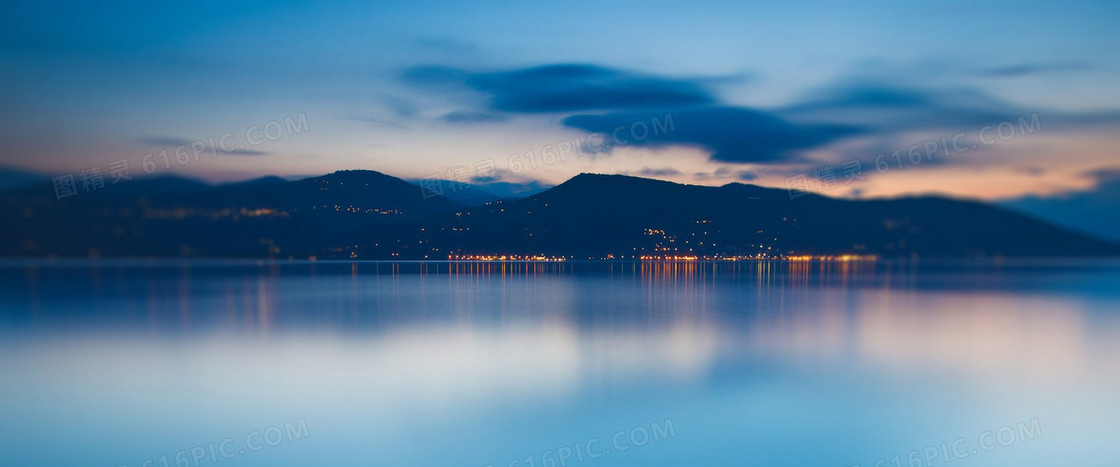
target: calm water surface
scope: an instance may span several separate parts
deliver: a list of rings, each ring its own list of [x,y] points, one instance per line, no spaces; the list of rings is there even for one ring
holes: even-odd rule
[[[0,464],[7,466],[454,466],[474,467],[641,466],[1111,466],[1120,461],[1120,262],[1031,262],[998,264],[582,263],[578,264],[164,262],[98,262],[8,262],[0,266]]]

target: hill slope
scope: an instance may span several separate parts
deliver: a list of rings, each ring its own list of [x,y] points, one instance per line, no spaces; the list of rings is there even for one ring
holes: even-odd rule
[[[806,195],[790,199],[787,191],[737,183],[716,187],[686,185],[625,176],[584,174],[531,197],[467,208],[444,197],[425,195],[418,186],[374,171],[346,171],[294,181],[271,178],[214,186],[188,179],[169,177],[131,181],[58,201],[49,185],[24,188],[0,196],[0,220],[12,227],[0,230],[0,256],[204,256],[395,259],[444,259],[453,254],[541,254],[582,258],[657,256],[750,256],[870,254],[886,257],[1065,256],[1119,254],[1116,245],[1007,210],[975,202],[935,197],[856,201]]]
[[[15,227],[0,233],[0,254],[11,256],[57,255],[62,256],[171,256],[308,257],[337,249],[340,234],[362,226],[408,222],[453,210],[460,206],[444,197],[424,197],[418,187],[402,180],[373,171],[346,171],[294,181],[270,178],[216,186],[177,177],[140,179],[58,200],[49,186],[37,186],[0,196],[0,219],[11,220]]]
[[[857,253],[895,257],[924,256],[1034,256],[1115,254],[1115,245],[1003,209],[974,202],[935,197],[856,201],[806,195],[791,199],[787,191],[735,183],[719,187],[694,186],[625,176],[583,174],[543,193],[521,200],[488,205],[427,225],[428,230],[442,232],[429,238],[432,243],[445,245],[456,253],[497,252],[524,254],[535,253],[600,257],[608,255],[685,255],[828,254]]]

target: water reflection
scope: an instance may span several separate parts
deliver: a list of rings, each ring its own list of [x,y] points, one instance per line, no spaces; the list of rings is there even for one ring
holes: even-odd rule
[[[0,388],[0,406],[18,429],[5,428],[0,447],[21,463],[114,465],[220,433],[224,427],[263,426],[306,417],[314,439],[298,446],[235,459],[236,465],[277,465],[277,459],[300,459],[309,464],[368,465],[371,457],[402,465],[481,465],[628,426],[674,416],[682,435],[671,444],[610,459],[610,465],[716,464],[749,457],[768,465],[846,465],[1022,419],[1042,418],[1049,436],[1041,451],[1090,462],[1106,450],[1086,433],[1115,430],[1120,352],[1120,296],[1109,287],[1118,276],[1116,267],[920,267],[880,263],[689,262],[549,263],[119,263],[10,264],[2,268],[0,370],[11,383]],[[987,455],[982,465],[1026,465],[1038,451],[1022,449]],[[107,423],[119,429],[120,440],[91,440],[85,433]],[[433,432],[455,437],[431,446]],[[791,440],[812,444],[813,450],[794,449]],[[59,441],[76,449],[48,450]]]

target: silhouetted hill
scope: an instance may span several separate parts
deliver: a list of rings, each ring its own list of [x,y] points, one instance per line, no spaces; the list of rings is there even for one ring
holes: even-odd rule
[[[46,175],[18,169],[0,166],[0,192],[5,192],[43,183],[48,181],[50,177]]]
[[[1112,170],[1095,173],[1098,178],[1098,185],[1092,190],[1051,197],[1030,196],[1002,201],[1000,205],[1016,211],[1039,216],[1057,224],[1114,241],[1120,241],[1120,216],[1116,216],[1116,209],[1120,204],[1120,171]]]
[[[782,254],[873,254],[892,257],[927,256],[1012,256],[1087,255],[1117,252],[1115,245],[1084,235],[1071,232],[1030,217],[975,202],[933,197],[860,201],[840,200],[810,194],[791,198],[788,191],[736,183],[718,187],[694,186],[625,176],[582,174],[548,191],[526,199],[483,206],[427,225],[427,231],[442,233],[429,239],[456,253],[490,253],[568,255],[591,257],[638,255],[731,255]]]
[[[186,193],[204,191],[212,186],[202,181],[178,176],[168,175],[125,180],[118,183],[106,182],[103,187],[87,190],[79,183],[76,187],[76,194],[59,198],[56,193],[53,182],[49,180],[5,193],[0,194],[0,208],[15,210],[39,209],[59,217],[80,214],[95,208],[106,209],[127,206],[154,196],[181,196]]]
[[[304,214],[320,211],[328,211],[367,216],[378,221],[389,219],[412,219],[457,208],[458,204],[439,196],[424,197],[419,187],[399,179],[375,171],[361,170],[348,170],[322,176],[290,181],[262,179],[242,183],[221,185],[193,196],[155,197],[152,202],[165,206],[183,207],[272,209],[292,214]]]
[[[289,180],[276,176],[269,175],[248,180],[229,183],[226,185],[240,185],[255,186],[274,185],[286,183]]]
[[[138,179],[56,200],[52,186],[38,186],[0,196],[0,218],[17,220],[16,227],[1,234],[4,255],[119,256],[309,256],[332,250],[340,234],[365,225],[408,222],[456,209],[460,205],[441,197],[423,197],[419,187],[375,171],[346,171],[294,181],[267,179],[214,186],[176,176]]]
[[[505,182],[499,181],[483,183],[467,183],[444,180],[409,180],[419,186],[430,186],[434,183],[438,189],[437,193],[462,205],[472,207],[499,200],[508,200],[524,198],[544,191],[550,187],[537,181],[522,183]]]
[[[581,258],[657,256],[749,256],[871,254],[887,257],[938,257],[1116,255],[1120,250],[1114,244],[1063,229],[1025,215],[971,201],[934,197],[870,200],[839,200],[811,194],[791,198],[788,191],[736,183],[718,187],[686,185],[627,176],[582,174],[554,188],[523,199],[491,202],[470,209],[441,196],[426,196],[417,185],[374,171],[344,171],[293,181],[271,178],[215,186],[177,177],[139,179],[58,200],[49,186],[36,186],[0,195],[0,220],[11,226],[0,233],[0,254],[11,256],[41,255],[305,257],[383,259],[446,259],[449,254],[540,254]]]

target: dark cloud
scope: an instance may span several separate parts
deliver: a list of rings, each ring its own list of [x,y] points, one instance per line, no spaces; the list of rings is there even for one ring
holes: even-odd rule
[[[678,79],[593,65],[556,64],[502,71],[476,72],[445,66],[413,67],[403,73],[405,81],[433,88],[474,91],[490,97],[480,108],[445,115],[442,120],[454,123],[490,122],[517,113],[565,113],[564,126],[602,135],[602,144],[594,145],[585,140],[581,149],[587,154],[609,153],[618,146],[652,147],[689,146],[711,151],[711,160],[736,163],[778,163],[806,162],[799,157],[802,152],[858,137],[870,137],[841,147],[844,152],[862,144],[859,154],[839,154],[855,160],[868,161],[879,152],[868,152],[863,149],[907,149],[915,143],[914,138],[952,137],[961,132],[969,132],[968,147],[985,148],[974,140],[981,129],[1007,122],[1014,124],[1041,122],[1049,130],[1120,122],[1120,113],[1073,114],[1025,109],[971,88],[934,88],[899,85],[896,81],[866,77],[846,80],[818,91],[808,93],[788,107],[766,110],[721,104],[709,91],[703,78]],[[652,120],[671,116],[674,126],[670,131],[656,132]],[[941,164],[945,160],[930,160],[925,166]]]
[[[822,146],[863,131],[856,125],[824,125],[792,122],[773,113],[748,108],[718,105],[714,96],[702,85],[703,79],[677,79],[592,65],[576,64],[554,64],[505,71],[475,72],[444,66],[413,67],[404,71],[403,79],[414,84],[443,89],[470,89],[490,96],[485,111],[457,112],[443,116],[443,120],[456,123],[492,121],[492,112],[525,113],[563,112],[576,113],[561,120],[565,126],[604,135],[601,146],[585,148],[587,153],[603,153],[621,145],[646,147],[693,146],[711,151],[713,160],[728,162],[779,162],[795,157],[798,152]],[[671,117],[674,127],[658,132],[655,125]],[[603,114],[579,113],[590,111],[607,111]]]
[[[712,175],[719,177],[727,177],[732,176],[741,181],[752,181],[758,178],[758,174],[752,171],[740,170],[734,170],[728,167],[719,167]]]
[[[667,78],[591,65],[577,64],[556,64],[506,71],[477,73],[449,67],[439,66],[414,67],[405,71],[403,79],[415,84],[431,86],[463,85],[490,96],[490,107],[494,110],[525,113],[565,112],[578,111],[665,108],[711,104],[715,101],[711,94],[695,81]]]
[[[796,104],[780,109],[777,113],[794,121],[823,122],[861,126],[872,137],[841,146],[830,164],[860,161],[865,167],[880,163],[879,158],[897,152],[908,155],[916,151],[921,154],[919,163],[898,164],[911,169],[931,168],[948,164],[969,164],[976,160],[974,156],[993,149],[1008,138],[993,139],[996,128],[1011,138],[1028,137],[1071,129],[1107,128],[1120,122],[1120,112],[1091,112],[1077,113],[1024,108],[971,88],[915,88],[864,80],[845,83],[812,93]]]
[[[503,169],[490,170],[489,173],[474,175],[469,178],[470,183],[480,185],[487,185],[502,182],[502,180],[507,178],[514,173],[513,172]]]
[[[509,119],[509,115],[487,112],[479,112],[457,111],[448,113],[440,118],[443,121],[448,123],[463,124],[484,123],[501,122]]]
[[[507,179],[515,173],[505,169],[494,169],[485,174],[474,175],[469,178],[470,183],[478,185],[487,185],[502,182],[502,180]]]
[[[879,134],[899,134],[912,131],[942,132],[950,136],[958,132],[976,133],[987,126],[1008,122],[1018,125],[1023,118],[1029,122],[1037,117],[1041,121],[1044,131],[1069,128],[1079,128],[1120,122],[1120,112],[1096,112],[1076,113],[1025,108],[1002,100],[980,91],[968,88],[915,88],[874,81],[863,81],[833,86],[821,91],[810,93],[799,102],[776,111],[780,115],[799,121],[829,122],[859,125],[870,129]]]
[[[647,147],[665,147],[677,145],[699,147],[710,151],[712,160],[737,163],[752,162],[775,162],[793,158],[797,152],[825,145],[842,138],[858,134],[862,131],[857,126],[796,124],[769,113],[745,108],[713,106],[679,109],[668,112],[616,112],[599,115],[584,114],[567,117],[563,121],[564,125],[593,133],[601,133],[607,144]],[[658,132],[657,122],[662,124]]]
[[[927,92],[914,89],[881,86],[872,84],[858,84],[850,86],[830,88],[810,95],[808,99],[787,108],[788,111],[809,111],[825,109],[882,108],[905,108],[926,107],[934,105],[934,97]]]
[[[1107,168],[1097,169],[1089,171],[1083,173],[1083,176],[1090,178],[1101,184],[1106,184],[1120,182],[1120,167],[1109,167]]]
[[[427,65],[408,68],[401,75],[403,80],[413,84],[425,86],[444,86],[464,84],[471,73],[464,70],[452,67],[435,65]]]
[[[1092,65],[1081,62],[1068,62],[1064,63],[1020,64],[1002,66],[990,68],[978,71],[977,75],[985,77],[1009,78],[1029,76],[1042,74],[1072,72],[1079,71],[1088,71],[1094,68]]]
[[[496,175],[482,175],[478,176],[474,176],[470,178],[470,183],[481,184],[485,184],[492,183],[500,181],[500,177]]]
[[[268,152],[256,150],[240,148],[229,150],[224,150],[219,147],[211,147],[208,142],[199,140],[193,141],[185,138],[171,137],[147,137],[138,139],[140,143],[152,146],[167,148],[176,147],[190,147],[197,143],[204,147],[206,151],[213,150],[221,154],[231,155],[250,156],[268,155]]]
[[[238,149],[227,151],[218,150],[224,154],[230,155],[251,156],[268,155],[268,152],[246,149]]]
[[[892,132],[916,130],[951,129],[958,131],[974,130],[982,126],[1016,119],[1030,113],[1015,106],[978,91],[965,88],[941,89],[920,89],[875,82],[862,82],[843,84],[810,94],[799,102],[780,110],[780,114],[793,118],[858,124],[875,129],[879,132]]]
[[[1045,175],[1047,171],[1045,168],[1034,166],[1028,166],[1014,169],[1018,172],[1034,177],[1039,177]]]
[[[645,176],[670,176],[679,175],[682,173],[676,169],[670,168],[660,168],[658,169],[646,167],[636,172],[636,175]]]

